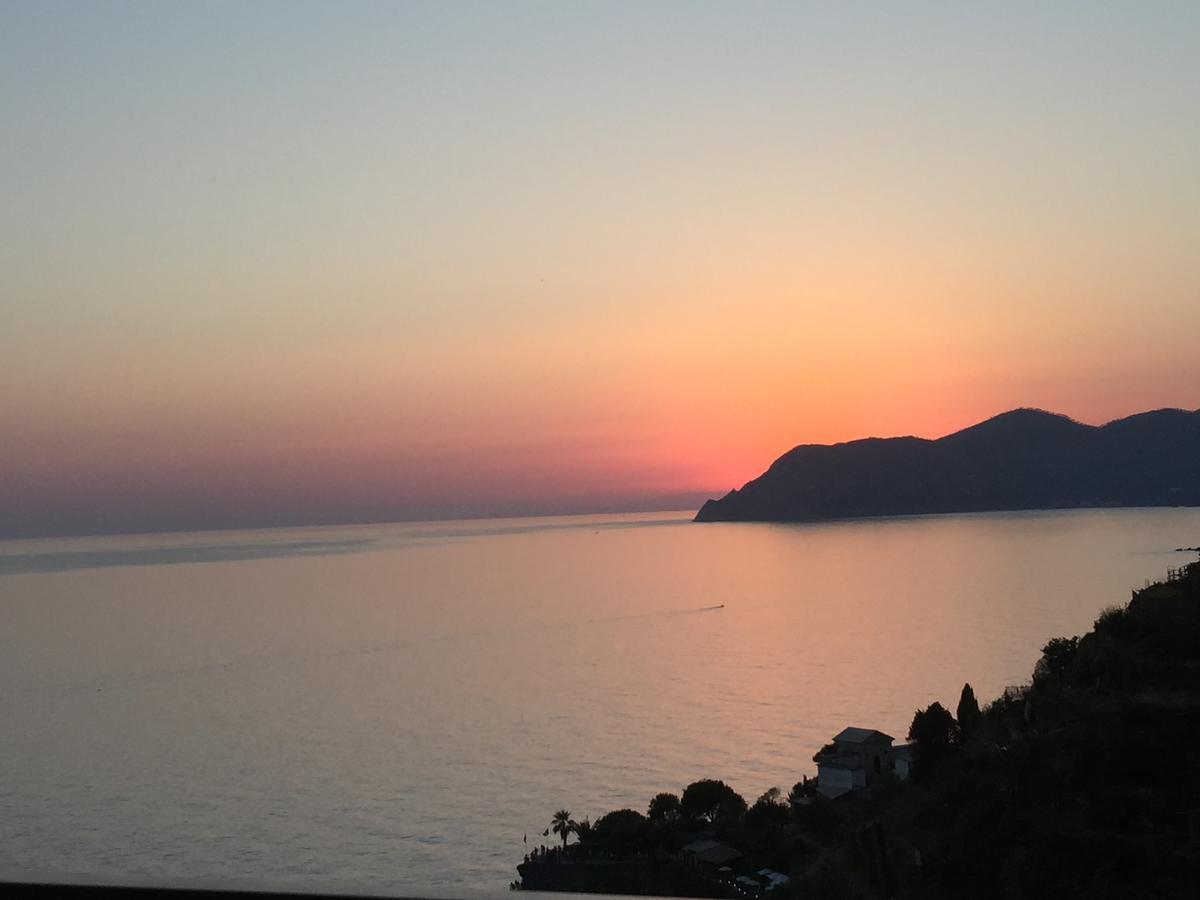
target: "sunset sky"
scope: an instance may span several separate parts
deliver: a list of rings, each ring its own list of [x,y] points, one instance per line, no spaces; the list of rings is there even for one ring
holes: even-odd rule
[[[1200,407],[1200,3],[841,4],[563,3],[1,3],[0,31],[0,536],[628,509],[664,495],[739,487],[794,444],[902,434],[936,437],[1013,406],[1042,406],[1093,424],[1153,407]]]

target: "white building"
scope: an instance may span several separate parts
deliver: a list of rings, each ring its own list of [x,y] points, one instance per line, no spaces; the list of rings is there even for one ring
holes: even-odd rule
[[[818,766],[818,792],[829,798],[841,796],[851,791],[866,788],[881,778],[893,776],[901,779],[908,778],[911,766],[911,754],[907,744],[893,748],[893,737],[877,730],[854,727],[848,727],[834,737],[833,741],[816,754],[814,760]]]

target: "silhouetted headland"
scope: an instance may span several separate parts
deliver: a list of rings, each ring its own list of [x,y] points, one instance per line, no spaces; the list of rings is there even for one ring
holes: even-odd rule
[[[1033,409],[1017,409],[934,441],[915,437],[871,438],[833,445],[800,445],[777,459],[764,474],[718,500],[708,500],[699,511],[695,521],[811,521],[840,518],[989,511],[1103,507],[1200,505],[1200,411],[1165,409],[1135,415],[1100,426],[1085,425],[1061,415]]]

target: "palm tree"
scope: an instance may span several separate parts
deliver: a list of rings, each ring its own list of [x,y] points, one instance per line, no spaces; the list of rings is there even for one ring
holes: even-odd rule
[[[568,838],[572,832],[576,829],[577,825],[570,817],[570,812],[564,809],[555,813],[552,822],[552,826],[551,830],[557,835],[561,836],[564,848],[565,850]]]
[[[589,840],[593,833],[593,827],[589,819],[585,818],[575,824],[574,831],[580,844],[584,844]]]

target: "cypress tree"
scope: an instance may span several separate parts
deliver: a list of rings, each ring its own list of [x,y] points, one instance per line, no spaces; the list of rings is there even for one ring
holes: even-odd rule
[[[972,688],[967,682],[963,687],[956,711],[956,716],[960,731],[964,738],[969,737],[976,727],[981,717],[980,709]]]

